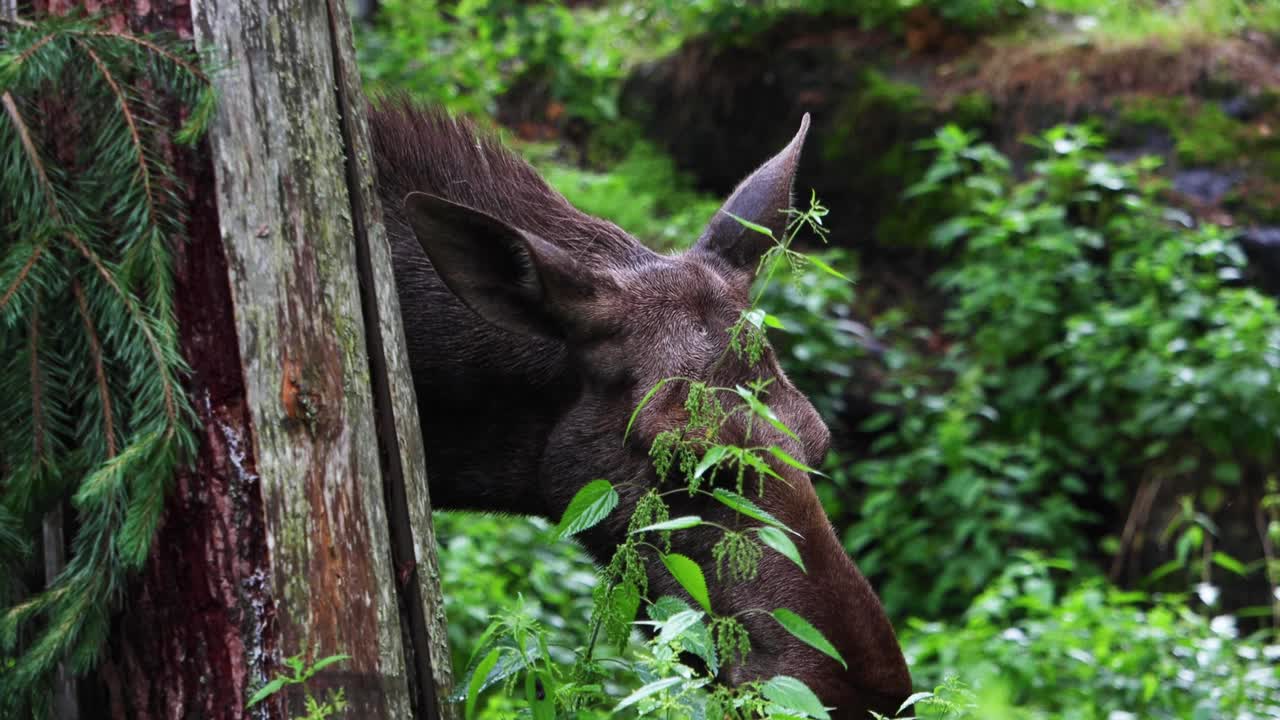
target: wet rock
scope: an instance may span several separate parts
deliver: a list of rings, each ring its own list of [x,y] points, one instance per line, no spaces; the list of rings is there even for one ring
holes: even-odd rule
[[[1202,204],[1217,204],[1241,181],[1241,174],[1237,172],[1224,172],[1202,168],[1178,171],[1173,177],[1172,186],[1175,192]]]
[[[1256,275],[1258,285],[1272,294],[1280,295],[1280,227],[1252,227],[1243,231],[1237,239],[1249,259],[1252,272]]]

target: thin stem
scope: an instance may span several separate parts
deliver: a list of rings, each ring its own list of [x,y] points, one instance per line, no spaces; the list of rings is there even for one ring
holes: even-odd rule
[[[135,44],[141,46],[179,66],[203,82],[208,83],[210,78],[197,66],[174,53],[144,38],[128,34],[101,30],[81,34],[97,37],[107,37]]]
[[[44,425],[44,399],[38,360],[40,328],[39,315],[39,303],[33,303],[29,320],[29,371],[31,387],[33,434],[33,450],[35,465],[43,464],[45,432]]]
[[[126,96],[105,64],[93,49],[81,40],[76,42],[89,56],[116,97],[121,112],[127,125],[135,151],[146,200],[148,224],[155,229],[156,205],[151,180],[151,175],[147,165],[141,136],[132,112],[130,112]]]
[[[169,368],[159,344],[145,318],[134,302],[132,296],[119,285],[115,278],[106,267],[102,259],[77,236],[73,233],[68,233],[67,237],[82,255],[89,261],[111,289],[119,296],[145,337],[148,347],[161,374],[164,389],[167,424],[166,435],[171,437],[178,425],[173,379],[170,375]]]
[[[754,613],[763,613],[771,618],[773,617],[771,612],[762,608],[747,608],[738,612],[728,617],[735,619]]]
[[[585,654],[585,661],[590,662],[592,657],[602,623],[602,621],[598,619],[593,622],[593,625],[591,635]]]
[[[61,223],[61,215],[56,202],[56,195],[32,138],[28,127],[10,93],[6,92],[0,95],[0,103],[5,109],[19,135],[20,141],[38,177],[46,198],[51,215]]]
[[[45,247],[42,241],[31,254],[28,260],[21,269],[11,284],[0,298],[0,311],[3,311],[16,293],[20,286],[24,283],[30,272],[43,253]]]
[[[1280,634],[1280,593],[1275,592],[1280,585],[1280,558],[1277,558],[1276,550],[1270,536],[1269,529],[1269,520],[1280,520],[1280,518],[1268,518],[1262,502],[1258,504],[1255,513],[1255,525],[1261,541],[1264,557],[1264,568],[1266,577],[1276,599],[1272,601],[1273,623],[1273,629]]]
[[[93,359],[104,425],[108,458],[114,457],[117,452],[111,397],[109,391],[100,342],[92,322],[84,293],[78,280],[72,282],[72,290],[77,302],[77,307],[85,328],[90,347],[90,352]]]

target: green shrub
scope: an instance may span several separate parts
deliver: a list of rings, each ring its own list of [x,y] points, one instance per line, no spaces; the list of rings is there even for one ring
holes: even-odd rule
[[[549,83],[550,97],[565,103],[571,113],[594,119],[611,119],[615,113],[614,98],[622,70],[623,46],[608,42],[609,25],[590,22],[590,16],[573,13],[558,2],[525,3],[514,0],[469,0],[447,5],[434,1],[387,0],[381,7],[375,26],[361,28],[357,34],[358,62],[366,84],[372,91],[397,90],[458,110],[475,114],[493,114],[499,97],[527,73]]]
[[[1036,718],[1099,720],[1186,718],[1280,718],[1280,645],[1273,634],[1241,638],[1232,616],[1208,616],[1192,610],[1183,598],[1121,591],[1098,580],[1086,580],[1063,592],[1052,570],[1071,570],[1071,564],[1045,561],[1031,554],[1014,560],[974,602],[956,625],[915,621],[902,639],[917,685],[931,686],[958,675],[972,690],[972,706],[958,713],[934,713],[919,707],[921,717]]]
[[[653,247],[664,250],[684,248],[692,244],[720,206],[719,200],[692,191],[690,180],[677,171],[671,159],[646,142],[634,144],[622,160],[606,173],[588,171],[548,162],[544,159],[537,162],[547,181],[582,211],[613,221]]]
[[[877,577],[889,608],[932,615],[958,610],[1004,568],[1010,547],[1045,548],[1079,559],[1100,553],[1089,505],[1117,504],[1143,477],[1195,476],[1220,496],[1239,484],[1246,463],[1275,463],[1280,415],[1280,318],[1275,301],[1239,284],[1245,257],[1221,230],[1211,226],[1189,229],[1154,199],[1157,185],[1147,177],[1150,164],[1114,165],[1101,156],[1098,139],[1082,128],[1057,128],[1036,140],[1044,155],[1020,181],[1002,155],[953,126],[937,133],[935,163],[912,194],[942,194],[961,211],[936,226],[931,242],[952,259],[933,279],[949,300],[941,332],[907,330],[885,317],[877,328],[890,347],[884,361],[887,379],[876,400],[887,409],[868,422],[865,430],[883,430],[870,458],[854,467],[854,476],[866,484],[866,494],[846,533],[847,544],[866,571]]]
[[[450,642],[457,670],[461,672],[494,615],[518,610],[532,620],[556,631],[558,641],[574,647],[588,643],[589,623],[596,568],[578,545],[556,541],[545,520],[442,511],[434,517],[440,548],[441,581],[445,598]]]

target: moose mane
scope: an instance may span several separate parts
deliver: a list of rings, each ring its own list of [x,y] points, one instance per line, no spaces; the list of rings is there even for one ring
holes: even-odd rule
[[[577,210],[564,196],[550,187],[529,163],[505,147],[491,132],[480,129],[469,118],[452,116],[442,109],[418,105],[404,95],[376,99],[371,103],[370,132],[383,200],[396,204],[391,212],[400,215],[399,202],[410,192],[425,192],[480,211],[563,248],[579,260],[595,265],[636,261],[650,252],[616,225]]]

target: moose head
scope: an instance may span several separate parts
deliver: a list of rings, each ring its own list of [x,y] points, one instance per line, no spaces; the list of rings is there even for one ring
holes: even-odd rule
[[[431,495],[438,505],[560,516],[578,490],[597,477],[619,486],[623,506],[581,538],[596,558],[606,562],[627,533],[628,512],[648,489],[663,487],[649,452],[660,433],[685,426],[687,383],[668,382],[649,395],[665,378],[679,377],[721,388],[763,386],[762,398],[791,433],[734,414],[719,427],[719,442],[778,447],[802,463],[774,463],[777,476],[755,502],[795,531],[804,571],[778,552],[765,551],[754,580],[712,584],[710,602],[717,615],[739,614],[751,637],[747,659],[721,667],[721,679],[733,684],[785,674],[803,680],[841,717],[864,718],[871,709],[891,715],[911,691],[910,677],[890,623],[867,581],[844,552],[801,465],[821,463],[831,436],[812,404],[790,382],[768,347],[754,361],[730,350],[730,331],[746,308],[757,265],[774,240],[749,224],[762,226],[779,238],[786,229],[793,182],[808,125],[807,115],[793,140],[739,185],[689,250],[677,255],[655,254],[610,223],[580,213],[538,178],[532,169],[463,123],[402,104],[376,111],[373,125],[382,194],[387,205],[399,291],[426,437]],[[787,607],[817,626],[847,662],[847,667],[787,633],[766,612]],[[724,526],[744,527],[744,517],[703,495],[673,494],[673,514],[695,514]],[[718,532],[701,527],[673,534],[672,548],[710,571]],[[684,594],[660,562],[649,562],[649,594]],[[646,401],[629,432],[623,433],[642,400]]]

